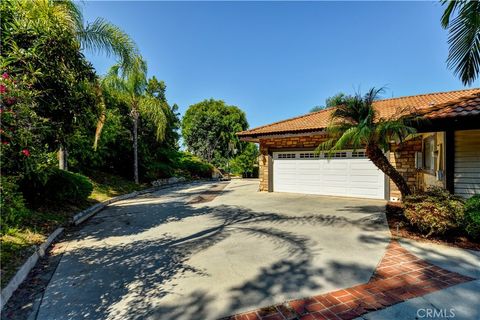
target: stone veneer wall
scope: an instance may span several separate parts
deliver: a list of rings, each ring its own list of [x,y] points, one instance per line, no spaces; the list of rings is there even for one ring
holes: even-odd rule
[[[415,165],[415,153],[422,150],[422,138],[418,136],[417,138],[406,141],[398,145],[392,144],[390,148],[391,151],[389,160],[392,164],[403,176],[412,190],[415,191],[419,184],[419,171]],[[390,180],[390,198],[401,199],[401,196],[400,192],[394,183]]]
[[[259,191],[269,191],[269,176],[272,163],[271,151],[276,151],[284,149],[305,148],[314,148],[327,139],[325,135],[313,135],[311,136],[275,137],[264,138],[260,138],[259,177],[260,180]],[[415,152],[422,150],[422,142],[421,137],[419,137],[405,142],[400,145],[392,145],[389,160],[405,178],[413,191],[418,186],[418,171],[415,167]],[[400,193],[398,189],[392,181],[390,181],[390,198],[395,198],[400,199]]]

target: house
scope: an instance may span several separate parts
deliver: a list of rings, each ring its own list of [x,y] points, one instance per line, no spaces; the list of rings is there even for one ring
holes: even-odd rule
[[[389,118],[407,114],[418,114],[422,120],[416,124],[417,133],[398,144],[393,141],[386,156],[406,180],[412,190],[422,190],[432,186],[439,186],[466,198],[480,191],[480,88],[472,89],[426,94],[374,101],[374,107],[379,118]],[[394,200],[400,200],[400,192],[396,187],[366,156],[364,150],[344,150],[336,152],[329,157],[323,153],[315,152],[316,147],[327,138],[325,128],[329,125],[331,108],[244,131],[237,133],[242,140],[258,143],[260,151],[259,164],[260,191],[277,192],[286,192]]]

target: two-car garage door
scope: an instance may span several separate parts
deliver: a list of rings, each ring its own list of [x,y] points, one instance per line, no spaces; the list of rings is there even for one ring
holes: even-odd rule
[[[273,191],[278,192],[285,192],[341,196],[360,197],[364,198],[385,199],[385,181],[384,174],[370,161],[366,158],[364,150],[348,151],[339,151],[328,157],[324,154],[311,151],[277,152],[273,152]]]

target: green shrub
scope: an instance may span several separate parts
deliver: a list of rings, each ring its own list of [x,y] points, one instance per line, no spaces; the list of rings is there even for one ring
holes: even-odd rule
[[[433,187],[424,192],[419,193],[406,197],[404,202],[405,210],[405,215],[411,224],[416,227],[427,236],[436,235],[441,235],[451,231],[457,230],[464,225],[464,204],[461,198],[453,195],[441,188]]]
[[[47,179],[42,179],[36,176],[33,176],[23,180],[21,184],[21,189],[25,197],[29,204],[35,207],[40,206],[46,203],[55,203],[68,202],[74,204],[79,203],[87,199],[93,191],[93,185],[88,178],[80,174],[56,168],[50,168]]]
[[[146,165],[146,172],[144,173],[144,177],[148,180],[146,181],[151,181],[164,178],[168,178],[173,176],[175,172],[174,168],[168,163],[156,161],[152,162],[151,162]]]
[[[480,194],[477,194],[467,200],[465,204],[465,231],[473,238],[480,238]]]
[[[1,176],[0,195],[0,211],[1,209],[0,219],[1,233],[7,232],[8,228],[6,227],[16,227],[20,225],[24,219],[30,215],[30,211],[26,208],[24,199],[22,193],[18,191],[18,187],[14,179]]]
[[[210,164],[188,153],[182,153],[178,160],[178,164],[177,165],[182,174],[190,177],[197,178],[211,178],[213,170],[213,166]]]
[[[55,169],[45,185],[44,191],[45,193],[45,198],[47,201],[60,202],[66,201],[72,203],[77,203],[85,200],[89,197],[93,190],[93,185],[88,178],[80,174],[67,171],[65,170]]]

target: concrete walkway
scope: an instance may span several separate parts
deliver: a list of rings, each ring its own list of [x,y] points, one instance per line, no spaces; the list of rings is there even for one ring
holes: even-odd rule
[[[116,203],[90,220],[74,239],[59,246],[65,253],[45,293],[37,319],[214,319],[296,298],[314,295],[356,285],[368,281],[381,258],[390,239],[390,234],[384,217],[384,201],[352,199],[291,194],[257,193],[258,181],[238,180],[230,182],[221,195],[207,203],[198,203],[197,198],[211,188],[213,184],[205,183],[164,190],[134,199]]]
[[[412,253],[428,262],[447,270],[471,277],[479,280],[472,281],[454,286],[443,290],[428,294],[422,297],[412,299],[379,311],[369,313],[358,319],[379,320],[386,320],[395,319],[399,320],[420,319],[446,319],[465,320],[480,319],[480,252],[426,243],[403,240],[400,242],[403,247]]]

